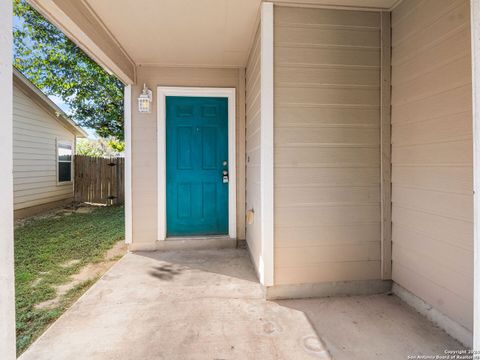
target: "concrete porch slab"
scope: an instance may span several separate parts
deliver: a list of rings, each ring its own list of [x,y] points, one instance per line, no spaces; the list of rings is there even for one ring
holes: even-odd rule
[[[258,283],[246,251],[242,249],[206,250],[138,253],[129,253],[122,259],[55,323],[21,356],[21,360],[87,359],[91,360],[122,359],[214,360],[275,359],[329,359],[331,354],[337,359],[406,359],[407,355],[442,353],[444,349],[461,348],[460,344],[405,305],[395,296],[378,296],[325,299],[266,301],[262,289]]]

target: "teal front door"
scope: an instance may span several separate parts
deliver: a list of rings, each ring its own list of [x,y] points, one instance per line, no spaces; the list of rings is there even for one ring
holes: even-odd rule
[[[228,98],[166,96],[166,170],[167,236],[184,236],[228,234]]]

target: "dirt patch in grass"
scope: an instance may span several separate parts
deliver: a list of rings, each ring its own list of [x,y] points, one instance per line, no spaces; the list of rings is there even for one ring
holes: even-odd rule
[[[17,315],[17,354],[21,353],[87,289],[125,253],[127,247],[123,244],[124,232],[124,222],[123,207],[98,207],[87,210],[58,212],[45,216],[27,220],[17,225],[15,232],[16,305]]]
[[[97,279],[110,269],[127,251],[127,246],[123,240],[120,240],[110,249],[106,253],[104,260],[88,264],[80,269],[78,273],[72,275],[66,283],[54,286],[56,296],[52,299],[36,304],[35,305],[35,309],[39,310],[44,309],[53,309],[61,304],[65,295],[81,284],[87,282]],[[77,264],[82,260],[75,259],[59,265],[63,267],[70,267]]]

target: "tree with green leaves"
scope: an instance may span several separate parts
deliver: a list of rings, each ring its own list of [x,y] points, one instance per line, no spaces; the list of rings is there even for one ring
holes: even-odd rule
[[[117,147],[117,145],[111,142],[114,140],[103,139],[105,138],[101,138],[99,139],[77,139],[76,146],[76,154],[79,155],[89,156],[96,157],[119,157],[123,155],[124,150],[123,146]]]
[[[69,114],[79,125],[94,129],[99,136],[106,138],[114,137],[119,140],[123,140],[123,84],[116,78],[108,73],[91,59],[59,30],[28,4],[23,0],[14,0],[14,55],[13,64],[20,71],[33,83],[46,94],[59,96],[70,109]]]

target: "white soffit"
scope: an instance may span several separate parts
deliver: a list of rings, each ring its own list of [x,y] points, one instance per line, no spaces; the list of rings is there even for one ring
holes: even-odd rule
[[[227,67],[244,66],[247,58],[258,15],[261,0],[144,0],[140,1],[122,0],[84,0],[90,7],[137,65],[194,66],[212,66]]]

